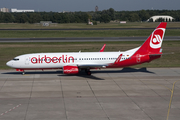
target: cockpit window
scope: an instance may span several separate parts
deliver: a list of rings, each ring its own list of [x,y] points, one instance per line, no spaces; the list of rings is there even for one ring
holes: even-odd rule
[[[19,61],[19,58],[15,58],[12,60],[16,61]]]

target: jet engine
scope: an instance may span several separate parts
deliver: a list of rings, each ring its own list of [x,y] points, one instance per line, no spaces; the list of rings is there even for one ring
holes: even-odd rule
[[[79,72],[79,70],[77,66],[64,66],[63,69],[63,74],[78,74]]]

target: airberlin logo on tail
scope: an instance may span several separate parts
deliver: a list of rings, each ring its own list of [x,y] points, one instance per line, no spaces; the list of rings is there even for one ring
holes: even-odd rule
[[[150,47],[156,49],[156,48],[160,48],[162,43],[163,38],[165,30],[166,29],[160,28],[157,29],[152,33],[150,41]]]

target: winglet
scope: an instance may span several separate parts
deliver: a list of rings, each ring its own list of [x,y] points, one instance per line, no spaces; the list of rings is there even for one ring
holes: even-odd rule
[[[120,54],[119,56],[114,63],[114,64],[118,64],[119,63],[121,59],[123,54]]]
[[[102,48],[101,48],[99,52],[103,52],[105,48],[106,44],[104,44]]]

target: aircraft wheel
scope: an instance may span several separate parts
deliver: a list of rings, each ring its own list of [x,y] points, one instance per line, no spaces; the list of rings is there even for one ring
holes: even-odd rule
[[[87,75],[91,75],[91,71],[89,69],[85,69],[85,71]]]
[[[87,75],[91,75],[91,71],[89,71],[88,70]]]

